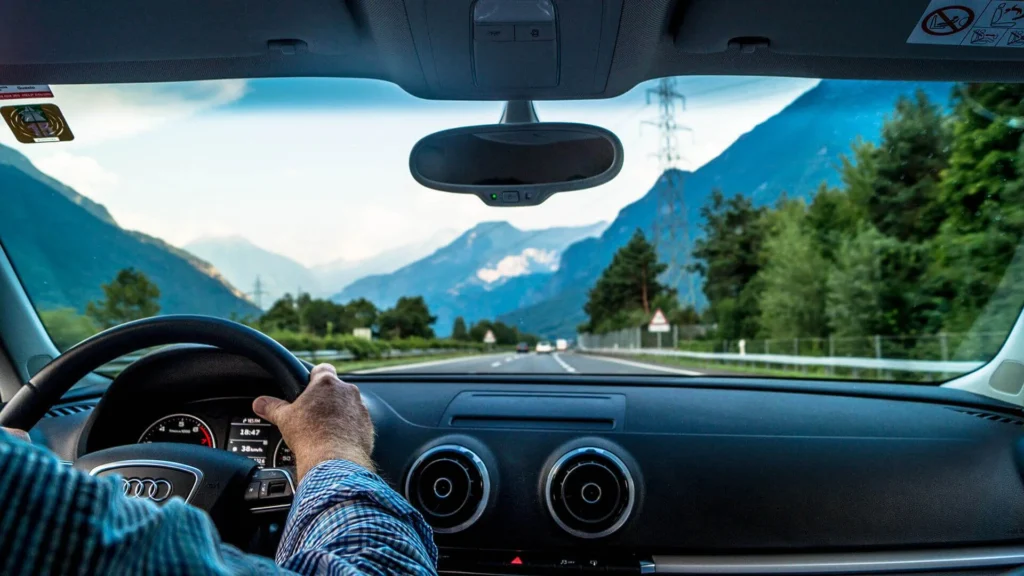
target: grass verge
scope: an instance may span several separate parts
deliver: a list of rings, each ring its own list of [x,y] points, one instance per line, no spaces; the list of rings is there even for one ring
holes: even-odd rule
[[[614,358],[620,357],[652,364],[709,371],[715,373],[733,375],[752,375],[772,377],[872,381],[876,380],[889,381],[926,382],[932,380],[929,374],[910,374],[903,372],[880,375],[874,370],[862,370],[855,374],[847,369],[838,369],[830,374],[827,368],[819,366],[809,366],[804,369],[786,369],[768,365],[729,364],[692,358],[648,355],[625,356],[609,355]]]

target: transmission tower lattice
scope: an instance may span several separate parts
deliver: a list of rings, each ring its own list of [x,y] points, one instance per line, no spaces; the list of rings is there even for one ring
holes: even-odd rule
[[[678,163],[683,158],[679,150],[677,136],[680,131],[693,132],[690,128],[676,122],[677,107],[685,111],[686,98],[676,87],[676,78],[664,78],[659,80],[657,87],[646,91],[647,104],[657,103],[659,112],[657,120],[641,123],[656,127],[659,133],[659,150],[654,154],[659,160],[660,173],[656,215],[652,224],[654,245],[659,255],[667,260],[669,267],[666,276],[667,283],[673,287],[678,287],[685,276],[689,288],[684,299],[685,304],[695,305],[695,287],[693,275],[687,271],[691,258],[691,248],[687,223],[687,213],[683,191],[683,183],[678,170]]]
[[[264,289],[260,276],[257,276],[255,280],[254,286],[252,292],[250,293],[256,306],[261,310],[263,309],[262,304],[262,297],[268,293]]]

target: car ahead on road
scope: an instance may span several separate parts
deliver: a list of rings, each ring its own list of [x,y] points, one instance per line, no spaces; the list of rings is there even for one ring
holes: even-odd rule
[[[530,350],[530,345],[526,342],[519,342],[516,346],[516,353],[522,354],[523,353],[528,353]]]
[[[554,349],[550,342],[546,341],[541,341],[536,344],[535,351],[538,353],[544,354],[553,353]]]
[[[376,468],[433,526],[442,572],[482,574],[1016,574],[1024,562],[1024,282],[1024,57],[1020,0],[324,0],[284,3],[244,0],[205,1],[200,19],[188,2],[148,2],[146,10],[123,10],[124,2],[0,1],[0,21],[9,23],[0,57],[0,425],[31,429],[33,441],[76,469],[137,479],[174,478],[175,503],[207,509],[225,540],[271,558],[292,498],[282,493],[246,497],[256,463],[272,468],[275,485],[297,468],[276,427],[253,416],[251,401],[262,394],[293,398],[305,383],[306,359],[332,362],[360,391],[376,426]],[[511,354],[488,345],[573,335],[573,354]],[[52,522],[14,497],[4,499],[0,527],[16,513]],[[115,376],[104,362],[117,353],[128,367]]]
[[[564,351],[568,350],[568,341],[565,339],[557,339],[555,345],[556,351]]]

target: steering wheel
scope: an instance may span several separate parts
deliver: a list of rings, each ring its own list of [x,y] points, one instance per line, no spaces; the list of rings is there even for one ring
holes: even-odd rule
[[[155,346],[190,343],[210,345],[252,360],[270,374],[284,399],[293,402],[308,382],[310,373],[306,366],[279,343],[258,331],[238,323],[218,318],[194,315],[170,315],[129,322],[104,331],[76,345],[55,359],[29,380],[0,412],[0,426],[29,430],[76,382],[104,364],[129,353]],[[169,443],[151,443],[115,447],[83,455],[73,465],[95,476],[118,475],[125,479],[123,485],[126,495],[162,502],[175,495],[208,512],[220,528],[226,525],[222,520],[246,510],[288,509],[295,485],[287,470],[259,469],[253,460],[235,453],[201,446]]]

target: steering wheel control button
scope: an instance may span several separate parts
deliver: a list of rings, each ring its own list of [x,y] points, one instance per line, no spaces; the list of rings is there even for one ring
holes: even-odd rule
[[[294,494],[294,485],[290,475],[287,471],[281,469],[267,468],[268,469],[257,470],[253,475],[253,480],[250,484],[246,494],[246,499],[250,501],[249,492],[256,484],[258,492],[257,500],[262,501],[280,501],[291,498]]]
[[[248,501],[258,500],[260,495],[261,486],[261,482],[257,481],[249,482],[244,498],[247,502]]]
[[[490,480],[486,467],[477,455],[464,447],[453,445],[443,445],[428,450],[414,462],[406,479],[405,488],[406,497],[424,516],[437,533],[458,532],[468,527],[479,518],[486,506],[490,489]]]
[[[545,499],[550,514],[558,525],[569,533],[582,538],[599,538],[613,533],[625,523],[634,506],[635,488],[631,474],[623,461],[610,452],[599,448],[588,447],[573,450],[559,458],[550,471],[545,486]]]

